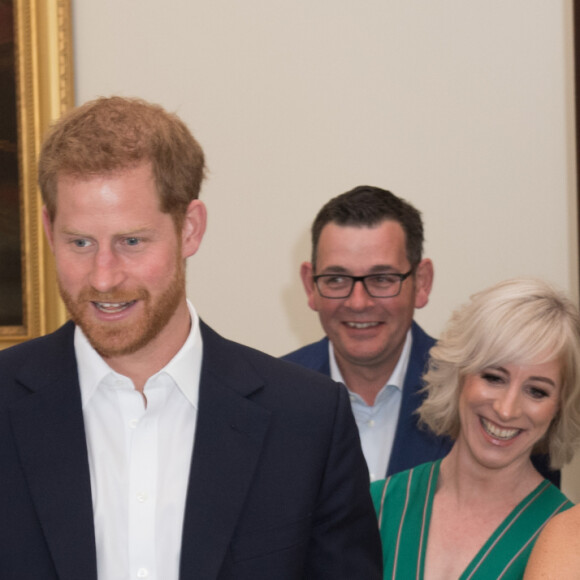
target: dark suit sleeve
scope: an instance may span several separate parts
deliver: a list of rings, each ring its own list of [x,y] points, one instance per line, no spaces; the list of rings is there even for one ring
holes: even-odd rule
[[[355,425],[346,390],[341,388],[338,398],[333,433],[316,511],[313,515],[313,525],[304,578],[321,580],[352,579],[359,578],[367,580],[382,579],[382,561],[380,540],[376,518],[369,491],[368,470],[360,446],[358,432]]]

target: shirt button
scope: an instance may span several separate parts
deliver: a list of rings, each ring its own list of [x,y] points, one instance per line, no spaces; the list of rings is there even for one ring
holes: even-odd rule
[[[143,503],[147,501],[148,497],[147,493],[143,491],[137,493],[137,500],[141,503]]]
[[[137,578],[147,578],[149,575],[149,573],[147,569],[145,568],[139,568],[137,572]]]
[[[368,421],[368,425],[371,427],[374,427],[375,425],[375,421],[371,419],[371,420]]]
[[[129,426],[131,429],[135,429],[136,428],[138,424],[138,420],[137,419],[133,419],[129,421]]]

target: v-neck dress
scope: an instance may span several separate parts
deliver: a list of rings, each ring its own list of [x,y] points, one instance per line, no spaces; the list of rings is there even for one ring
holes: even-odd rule
[[[384,579],[423,580],[424,574],[425,556],[434,496],[437,485],[441,460],[424,464],[372,484],[371,493],[377,514],[383,547]],[[522,578],[529,555],[539,533],[550,518],[574,505],[549,480],[544,480],[519,503],[493,533],[461,575],[459,580],[487,580],[492,579],[513,580]]]

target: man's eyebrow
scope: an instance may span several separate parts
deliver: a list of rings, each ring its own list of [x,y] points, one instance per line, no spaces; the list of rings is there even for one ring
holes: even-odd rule
[[[79,237],[92,237],[88,234],[82,233],[79,231],[64,227],[56,231],[64,235]]]
[[[114,233],[112,237],[128,237],[146,234],[152,231],[152,228],[145,226],[128,231],[123,231]],[[88,233],[84,233],[80,231],[71,229],[65,227],[60,230],[60,233],[71,236],[84,237],[90,238],[94,237],[93,235]]]
[[[322,272],[325,273],[341,273],[345,274],[349,272],[349,270],[341,266],[337,265],[330,265],[325,268]]]
[[[127,237],[136,236],[138,235],[147,234],[153,231],[153,228],[146,227],[143,227],[124,232],[120,232],[113,235],[116,237]]]
[[[383,264],[379,265],[376,265],[372,267],[369,271],[371,273],[381,273],[385,272],[390,273],[402,273],[402,270],[399,269],[387,264]]]
[[[399,273],[399,269],[387,264],[379,264],[371,267],[368,271],[368,273],[381,273],[385,272],[394,273]],[[338,273],[347,273],[351,271],[343,266],[338,265],[330,265],[324,268],[323,272]]]

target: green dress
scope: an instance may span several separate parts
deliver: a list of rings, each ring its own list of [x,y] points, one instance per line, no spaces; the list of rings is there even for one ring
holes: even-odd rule
[[[383,549],[384,579],[423,580],[424,574],[425,556],[434,496],[437,484],[441,460],[426,463],[407,471],[393,475],[386,480],[374,482],[371,486],[371,492],[378,517]],[[571,507],[572,503],[549,480],[544,480],[516,506],[490,537],[462,574],[459,580],[521,579],[533,545],[541,529],[552,516]]]

